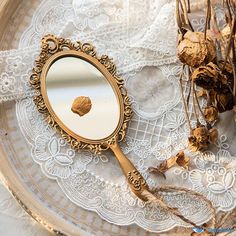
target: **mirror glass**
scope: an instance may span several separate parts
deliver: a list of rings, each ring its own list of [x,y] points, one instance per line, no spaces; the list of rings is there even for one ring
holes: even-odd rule
[[[84,138],[92,140],[97,140],[105,138],[112,134],[118,125],[120,116],[120,109],[119,102],[113,89],[108,81],[100,71],[94,66],[81,58],[73,56],[65,56],[55,61],[49,68],[46,78],[46,89],[49,102],[54,112],[65,126],[76,134]]]

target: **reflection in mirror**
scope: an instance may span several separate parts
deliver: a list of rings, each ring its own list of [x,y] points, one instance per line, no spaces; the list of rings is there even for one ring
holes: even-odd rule
[[[105,138],[112,134],[115,130],[119,122],[120,114],[120,108],[118,100],[114,91],[107,79],[104,76],[98,69],[88,62],[80,58],[71,56],[67,56],[59,59],[52,64],[49,69],[46,78],[46,88],[49,102],[54,112],[65,126],[76,134],[84,138],[92,140],[97,140]],[[77,112],[73,111],[72,107],[77,108]],[[80,111],[83,116],[79,115]]]

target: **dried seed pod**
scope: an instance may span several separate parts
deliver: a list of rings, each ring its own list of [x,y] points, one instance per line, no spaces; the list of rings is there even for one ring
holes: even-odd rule
[[[206,64],[214,60],[216,56],[216,50],[215,45],[213,41],[208,34],[205,40],[204,35],[204,33],[200,32],[194,32],[188,31],[184,34],[183,39],[179,40],[178,46],[177,49],[177,54],[181,62],[195,68],[201,65]]]
[[[206,120],[211,123],[212,122],[216,121],[218,117],[218,110],[215,106],[211,105],[212,106],[208,106],[204,108],[203,112]]]
[[[228,85],[227,82],[227,77],[223,74],[222,73],[217,65],[211,62],[205,66],[201,66],[194,70],[191,76],[192,80],[196,83],[196,85],[205,89],[210,90],[212,89],[221,93],[225,92],[225,93],[229,91]]]
[[[72,112],[73,112],[81,116],[85,115],[86,114],[90,111],[92,106],[91,99],[88,97],[82,96],[77,97],[75,100],[74,100],[71,108]]]

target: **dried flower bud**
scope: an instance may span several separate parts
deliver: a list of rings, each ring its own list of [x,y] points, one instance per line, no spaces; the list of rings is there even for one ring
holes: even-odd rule
[[[177,54],[181,62],[188,65],[192,67],[197,67],[203,64],[206,64],[214,60],[216,56],[216,50],[215,45],[213,41],[208,34],[205,40],[204,35],[204,33],[200,32],[195,32],[187,31],[184,35],[182,40],[180,40],[177,49]]]
[[[220,113],[224,112],[228,110],[232,110],[234,105],[234,101],[232,93],[228,93],[226,94],[216,94],[216,97],[217,107]]]
[[[221,73],[221,72],[218,66],[211,62],[205,66],[201,66],[194,70],[191,77],[192,77],[192,79],[196,84],[197,85],[203,88],[208,90],[213,89],[213,90],[222,92],[224,91],[228,92],[227,77]]]
[[[216,142],[218,139],[218,130],[215,128],[211,128],[209,131],[209,136],[211,144],[212,143],[216,143]]]
[[[218,110],[215,106],[211,105],[212,106],[205,107],[203,112],[206,120],[211,123],[212,122],[216,121],[218,117]]]
[[[72,112],[73,112],[81,116],[82,116],[86,114],[91,110],[92,104],[90,98],[88,98],[90,97],[80,96],[76,98],[73,103],[71,108]]]

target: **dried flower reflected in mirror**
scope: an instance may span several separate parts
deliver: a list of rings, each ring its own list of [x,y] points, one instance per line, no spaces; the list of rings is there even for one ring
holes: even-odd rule
[[[72,112],[73,112],[79,115],[79,116],[83,116],[88,113],[91,109],[92,105],[91,100],[89,97],[84,96],[80,96],[78,97],[74,100],[71,108]]]

